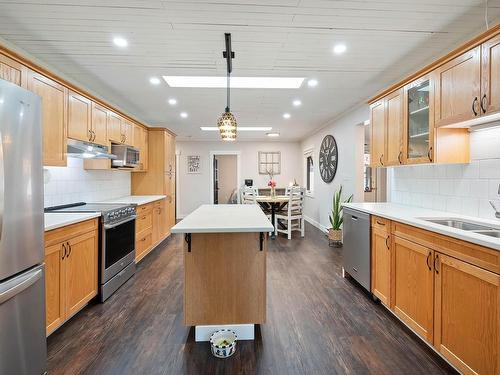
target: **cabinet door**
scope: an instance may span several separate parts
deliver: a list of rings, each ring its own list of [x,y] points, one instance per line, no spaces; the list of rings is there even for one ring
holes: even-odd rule
[[[393,307],[395,314],[424,339],[431,343],[433,340],[433,302],[434,278],[432,266],[433,255],[433,251],[425,247],[395,236],[394,241],[394,286]]]
[[[384,102],[385,101],[381,100],[371,105],[370,110],[371,137],[371,164],[373,167],[382,166],[384,165],[386,138],[385,107]]]
[[[63,323],[65,319],[64,304],[64,284],[62,276],[62,265],[64,253],[64,250],[61,243],[50,246],[45,249],[45,282],[46,320],[46,334],[49,335],[51,333]]]
[[[0,54],[0,79],[2,79],[15,84],[24,88],[27,88],[28,71],[27,67],[8,57],[4,55]]]
[[[65,297],[66,314],[67,319],[81,309],[85,304],[97,294],[97,285],[98,251],[97,232],[93,231],[73,238],[67,241],[68,247],[68,253],[64,261],[64,276],[66,292]]]
[[[171,231],[171,229],[176,223],[176,197],[174,192],[168,199],[167,197],[166,208],[166,220],[167,220],[165,228],[165,236],[170,235]]]
[[[434,99],[432,82],[429,76],[425,76],[409,84],[405,88],[405,106],[404,111],[405,115],[405,158],[407,163],[411,164],[432,162],[434,158],[434,123],[433,100]]]
[[[162,229],[161,214],[162,208],[156,204],[155,204],[153,208],[152,215],[152,243],[155,244],[159,241],[162,236]]]
[[[161,238],[163,238],[170,234],[169,217],[169,199],[168,197],[160,201],[159,210],[160,235]]]
[[[500,35],[497,35],[483,44],[481,53],[482,59],[481,100],[481,112],[489,114],[500,111]]]
[[[391,257],[390,234],[377,228],[372,227],[372,265],[371,276],[372,292],[381,302],[387,306],[390,306],[391,300]]]
[[[481,69],[480,52],[480,45],[439,67],[434,71],[435,77],[435,125],[438,127],[472,119],[480,115],[480,73]]]
[[[141,150],[140,159],[142,170],[146,171],[148,170],[149,152],[149,133],[147,129],[142,129],[141,136],[141,145],[142,149]]]
[[[68,92],[65,87],[50,79],[30,70],[28,85],[29,90],[40,96],[42,100],[42,115],[43,137],[43,164],[46,166],[66,166],[66,137],[67,115],[67,100]]]
[[[100,106],[95,103],[92,103],[92,121],[93,141],[94,143],[107,146],[109,142],[107,134],[107,110]]]
[[[110,140],[116,143],[122,143],[123,139],[122,133],[121,124],[122,121],[120,116],[113,112],[109,111],[108,114],[108,121],[107,128],[108,136]]]
[[[133,130],[133,126],[131,123],[126,120],[122,119],[122,130],[121,130],[123,138],[123,142],[121,142],[131,146],[135,146],[134,143]]]
[[[435,280],[436,284],[435,307],[435,339],[434,344],[435,348],[464,374],[500,374],[500,287],[500,276],[448,256],[436,252],[436,261]]]
[[[385,102],[385,108],[387,115],[387,135],[386,139],[387,149],[386,165],[399,165],[404,163],[403,141],[404,135],[404,127],[403,104],[404,91],[401,89],[387,96]]]
[[[76,93],[69,91],[68,98],[68,137],[73,139],[90,142],[93,138],[93,135],[91,131],[91,106],[92,104],[90,100]]]

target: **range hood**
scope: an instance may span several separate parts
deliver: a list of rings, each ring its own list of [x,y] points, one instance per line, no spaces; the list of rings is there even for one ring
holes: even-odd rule
[[[79,141],[71,139],[67,139],[67,156],[72,157],[86,159],[116,159],[116,155],[108,153],[108,147],[88,142]]]

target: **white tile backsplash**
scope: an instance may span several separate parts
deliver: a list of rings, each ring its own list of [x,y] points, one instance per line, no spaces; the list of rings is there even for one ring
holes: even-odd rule
[[[471,143],[471,164],[435,165],[419,165],[389,168],[390,190],[390,196],[392,202],[474,216],[489,218],[494,218],[494,212],[487,200],[491,199],[500,200],[500,196],[498,191],[500,183],[500,128],[494,128],[470,133]]]
[[[67,167],[44,167],[44,207],[72,203],[82,201],[93,202],[117,198],[124,196],[130,195],[131,187],[131,172],[123,171],[93,170],[87,170],[83,169],[83,159],[72,158],[68,158]]]

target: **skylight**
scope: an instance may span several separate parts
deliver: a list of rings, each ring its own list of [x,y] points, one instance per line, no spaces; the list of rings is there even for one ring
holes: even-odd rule
[[[237,129],[237,131],[268,131],[272,130],[272,127],[242,127],[238,126]],[[203,126],[199,128],[203,131],[219,131],[219,129],[220,128],[216,127]]]
[[[289,77],[231,77],[231,87],[236,88],[286,89],[296,89],[300,88],[305,78]],[[218,77],[210,76],[163,76],[164,80],[171,87],[211,88],[226,88],[227,82],[227,77],[223,76]]]

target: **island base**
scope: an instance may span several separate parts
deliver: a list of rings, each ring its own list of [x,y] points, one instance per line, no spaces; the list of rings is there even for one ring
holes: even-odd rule
[[[236,333],[238,341],[245,340],[254,340],[255,335],[254,324],[236,324],[232,325],[203,325],[195,326],[195,342],[205,342],[210,340],[210,336],[216,331],[223,329],[228,329],[233,331]]]

